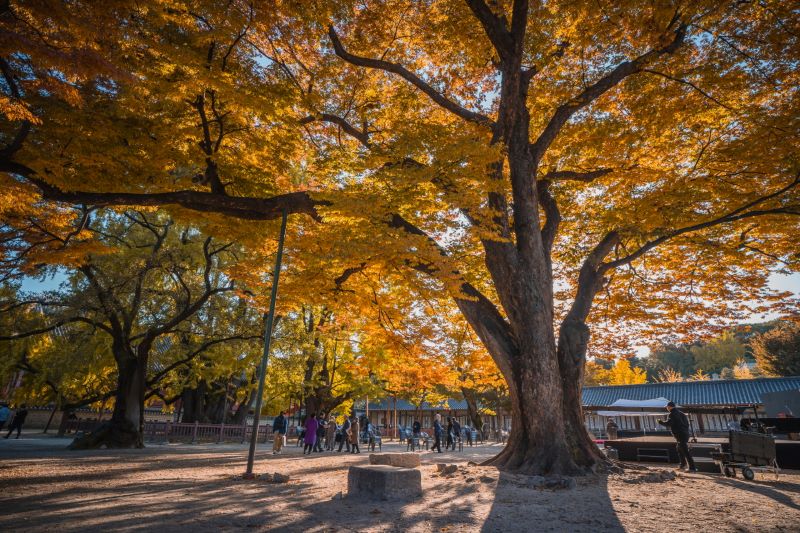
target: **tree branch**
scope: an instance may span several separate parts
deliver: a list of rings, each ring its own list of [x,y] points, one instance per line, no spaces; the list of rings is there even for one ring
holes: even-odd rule
[[[51,332],[65,325],[72,323],[86,323],[100,328],[110,332],[109,327],[91,320],[84,317],[71,317],[59,320],[54,323],[44,327],[9,335],[4,335],[0,336],[0,341],[8,341],[17,340]]]
[[[75,204],[89,204],[97,206],[124,206],[129,205],[149,206],[178,205],[196,211],[218,213],[246,220],[272,220],[281,218],[284,208],[291,214],[305,214],[317,221],[322,221],[316,207],[330,205],[328,201],[314,200],[307,191],[292,192],[265,198],[226,196],[207,192],[188,190],[158,193],[95,192],[83,191],[64,191],[37,177],[33,170],[21,164],[0,162],[0,170],[20,175],[39,188],[44,199]]]
[[[591,103],[621,82],[627,77],[643,70],[645,66],[653,60],[665,54],[672,54],[683,44],[687,28],[686,24],[680,24],[674,32],[672,40],[664,46],[647,52],[630,61],[621,63],[609,73],[585,89],[569,102],[560,105],[536,141],[530,146],[535,161],[540,161],[544,154],[555,139],[568,120],[578,111]]]
[[[539,180],[537,187],[538,200],[544,211],[546,218],[544,226],[542,229],[542,240],[546,258],[550,263],[553,244],[561,221],[561,215],[556,201],[550,191],[550,180]]]
[[[703,90],[693,83],[687,80],[681,78],[677,78],[661,72],[650,69],[643,69],[640,71],[662,77],[668,80],[688,86],[709,100],[722,107],[730,111],[734,111],[731,107],[722,102]]]
[[[613,172],[613,169],[607,168],[603,168],[587,172],[567,171],[556,171],[550,172],[540,177],[539,180],[556,181],[575,181],[590,182],[598,178]]]
[[[369,137],[367,131],[359,130],[343,118],[332,114],[325,113],[321,113],[316,115],[310,115],[301,119],[299,122],[302,125],[308,124],[315,121],[332,123],[337,125],[346,133],[361,143],[365,148],[370,148]]]
[[[592,304],[597,293],[601,289],[603,282],[603,273],[601,269],[602,262],[606,257],[620,241],[620,235],[615,231],[611,231],[597,244],[584,261],[579,273],[576,295],[563,323],[571,322],[583,324],[588,317]]]
[[[466,0],[467,4],[472,11],[475,17],[479,20],[483,27],[487,36],[497,52],[501,60],[505,61],[512,53],[514,46],[514,39],[508,28],[506,17],[495,15],[484,0]]]
[[[514,337],[510,325],[491,301],[475,287],[464,279],[458,271],[452,272],[461,279],[460,291],[462,295],[453,295],[455,302],[479,337],[489,349],[490,353],[503,374],[513,384],[512,362],[516,351]],[[398,214],[393,214],[390,221],[391,226],[402,230],[410,234],[424,237],[443,257],[447,257],[446,251],[439,246],[432,237],[428,236],[425,232]],[[408,262],[410,267],[422,273],[435,278],[439,271],[430,262],[418,261],[414,263]]]
[[[237,340],[256,340],[261,339],[260,335],[249,336],[239,335],[238,335],[207,341],[195,350],[191,352],[184,358],[174,362],[157,373],[151,378],[146,381],[146,386],[151,387],[159,381],[172,370],[190,362],[200,354],[207,350],[214,345]]]
[[[771,209],[764,209],[749,211],[751,208],[782,195],[800,184],[800,174],[798,174],[790,184],[773,193],[760,197],[737,208],[726,214],[711,220],[677,229],[647,242],[635,251],[624,257],[600,265],[600,273],[604,272],[632,262],[662,243],[681,235],[722,224],[750,218],[769,215],[786,214],[800,216],[800,204],[796,207],[779,207]]]
[[[331,26],[328,33],[333,45],[336,55],[349,63],[358,66],[381,70],[397,74],[426,94],[438,105],[464,119],[482,125],[493,127],[493,122],[489,117],[467,109],[447,98],[418,76],[399,64],[383,60],[363,57],[348,53],[344,48],[334,28]]]

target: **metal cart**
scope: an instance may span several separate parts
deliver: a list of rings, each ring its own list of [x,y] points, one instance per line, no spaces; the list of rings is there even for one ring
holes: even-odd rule
[[[741,470],[742,476],[749,481],[754,479],[754,471],[773,472],[778,479],[779,469],[776,458],[775,436],[763,433],[740,431],[730,431],[727,449],[723,448],[711,454],[713,459],[720,467],[720,471],[727,477],[735,477],[737,468]]]

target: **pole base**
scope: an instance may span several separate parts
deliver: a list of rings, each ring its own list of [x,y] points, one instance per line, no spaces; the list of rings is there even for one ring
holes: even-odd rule
[[[242,474],[242,479],[248,480],[252,480],[257,478],[257,475],[254,473],[250,473],[244,472],[246,473]]]

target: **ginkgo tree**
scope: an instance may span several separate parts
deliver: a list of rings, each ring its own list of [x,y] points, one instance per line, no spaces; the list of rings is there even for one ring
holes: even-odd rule
[[[54,233],[44,220],[26,219],[27,227],[18,230],[15,240],[23,243],[16,258],[23,265],[36,258],[58,261],[68,271],[66,280],[61,288],[39,294],[20,294],[7,301],[0,301],[0,315],[15,318],[0,334],[2,345],[36,337],[46,345],[25,349],[13,364],[32,376],[33,380],[49,387],[65,409],[113,399],[113,413],[107,424],[73,443],[73,447],[143,447],[144,401],[155,394],[167,399],[160,381],[175,371],[190,368],[208,357],[220,364],[234,362],[229,374],[246,367],[247,356],[258,352],[252,345],[260,340],[261,319],[249,301],[241,302],[235,284],[223,271],[224,264],[235,260],[234,244],[214,241],[190,227],[177,228],[169,217],[136,211],[87,211],[78,219],[81,240],[74,243],[81,253],[69,252],[73,244],[68,235]],[[60,245],[51,254],[40,250],[52,246],[51,239]],[[191,378],[195,383],[204,376],[196,368]],[[173,388],[186,386],[186,380],[173,380]],[[66,256],[73,256],[72,263],[64,264]],[[93,252],[86,251],[91,236]]]
[[[376,393],[376,384],[370,377],[370,365],[365,362],[365,355],[359,346],[353,321],[348,317],[346,308],[329,308],[324,306],[302,305],[297,309],[293,310],[282,317],[276,336],[275,356],[271,359],[281,361],[276,370],[268,369],[267,378],[284,373],[289,377],[288,382],[279,381],[279,390],[275,392],[283,397],[285,407],[291,397],[301,401],[306,413],[330,413],[334,411],[343,412],[341,406],[363,396]]]
[[[771,269],[796,270],[800,179],[798,160],[798,18],[790,5],[779,2],[619,2],[604,4],[520,0],[344,1],[323,3],[171,2],[154,0],[116,5],[65,4],[52,12],[33,2],[6,6],[1,23],[17,38],[2,42],[3,108],[1,167],[4,183],[58,202],[98,205],[171,205],[214,230],[248,237],[255,250],[265,238],[252,224],[293,213],[294,260],[312,254],[334,291],[361,290],[360,280],[386,273],[415,290],[446,292],[491,356],[508,385],[513,422],[508,444],[491,464],[531,473],[581,473],[605,463],[583,425],[580,390],[592,323],[657,323],[690,332],[711,318],[747,313],[749,300],[773,298],[766,285]]]

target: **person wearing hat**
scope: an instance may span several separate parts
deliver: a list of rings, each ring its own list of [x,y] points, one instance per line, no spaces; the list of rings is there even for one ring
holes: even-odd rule
[[[678,409],[673,401],[667,403],[666,408],[669,414],[666,420],[657,420],[658,423],[669,428],[677,443],[677,450],[680,461],[679,469],[688,469],[689,472],[697,472],[693,459],[690,453],[688,445],[689,437],[689,421],[687,415]]]

